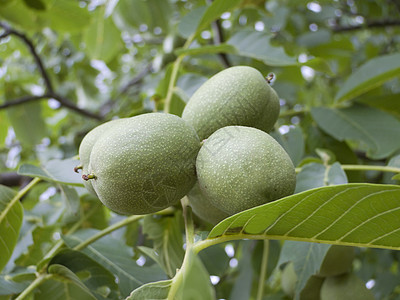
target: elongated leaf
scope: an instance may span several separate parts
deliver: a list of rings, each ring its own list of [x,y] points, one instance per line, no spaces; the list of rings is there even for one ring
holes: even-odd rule
[[[311,110],[311,114],[313,118],[321,129],[340,141],[347,139],[360,141],[366,148],[368,156],[374,159],[380,159],[388,156],[400,148],[400,121],[389,114],[373,108],[361,105],[355,105],[351,107],[342,109],[336,109],[321,107],[316,107]]]
[[[95,16],[94,21],[87,29],[84,36],[84,40],[86,44],[86,48],[87,52],[92,59],[96,59],[101,60],[108,62],[113,59],[122,47],[123,43],[120,36],[121,34],[117,27],[115,25],[111,17],[105,18],[104,13],[104,9],[99,10]]]
[[[70,32],[78,32],[90,24],[91,15],[88,10],[84,6],[83,8],[79,6],[79,3],[73,1],[65,0],[59,0],[55,1],[51,1],[51,4],[49,3],[47,11],[41,17],[49,22],[49,27],[55,30]]]
[[[5,295],[19,294],[20,293],[29,285],[29,282],[17,282],[13,280],[12,280],[11,276],[0,276],[0,288],[1,286],[0,292],[0,296]]]
[[[148,0],[145,1],[141,0],[119,0],[118,4],[115,9],[113,14],[114,20],[119,19],[125,23],[118,26],[122,29],[120,30],[125,30],[131,26],[137,28],[144,24],[152,31],[157,27],[163,28],[163,31],[168,31],[169,26],[173,11],[170,1]]]
[[[40,294],[40,299],[45,300],[61,299],[70,300],[80,299],[81,300],[96,300],[96,298],[89,290],[74,273],[63,265],[53,264],[48,269],[49,273],[53,275],[50,280],[45,281],[44,283],[39,286]]]
[[[313,243],[309,243],[292,241],[286,241],[283,246],[280,258],[278,263],[279,265],[285,262],[293,262],[295,272],[297,276],[297,280],[295,288],[295,299],[298,299],[299,294],[305,286],[308,279],[318,271],[324,259],[324,258],[330,247],[329,245]]]
[[[349,100],[370,90],[380,85],[384,82],[400,75],[400,53],[396,53],[382,56],[372,59],[356,70],[346,81],[336,95],[335,100],[339,102]]]
[[[304,137],[302,131],[299,127],[291,127],[285,135],[281,135],[278,131],[270,134],[276,139],[289,155],[294,165],[297,166],[300,162],[304,154],[304,150],[305,146]]]
[[[66,267],[77,275],[80,273],[87,273],[82,280],[83,283],[102,299],[114,299],[118,298],[118,287],[115,281],[115,279],[111,272],[110,272],[101,265],[83,253],[67,249],[60,252],[50,260],[49,265],[58,264]],[[100,291],[109,289],[111,290],[107,295],[102,295]]]
[[[196,31],[197,28],[201,19],[207,8],[208,7],[202,6],[191,11],[182,18],[178,26],[178,31],[181,36],[187,38]]]
[[[232,0],[228,1],[224,0],[216,0],[212,2],[212,3],[207,9],[204,14],[200,20],[197,30],[197,34],[203,30],[213,21],[219,17],[223,13],[231,10],[235,8],[241,1],[242,0]]]
[[[295,58],[291,57],[287,55],[282,47],[275,47],[270,44],[270,40],[272,36],[270,33],[254,31],[252,30],[242,30],[234,34],[226,43],[234,46],[237,50],[237,54],[244,56],[249,57],[263,61],[266,65],[275,66],[292,66],[298,64]]]
[[[338,162],[334,163],[332,166],[328,167],[320,163],[313,162],[302,166],[301,171],[297,174],[296,187],[296,193],[305,191],[311,189],[331,185],[344,184],[348,183],[347,177],[341,166]]]
[[[144,220],[143,231],[154,243],[154,249],[158,254],[161,266],[170,277],[173,277],[176,271],[182,264],[184,254],[182,236],[181,237],[182,227],[182,220],[177,213],[175,217],[165,217],[161,218],[152,216],[146,216]]]
[[[400,92],[395,94],[380,95],[378,96],[376,95],[367,97],[365,96],[357,98],[357,102],[365,104],[383,110],[392,114],[394,114],[400,117]]]
[[[46,126],[42,114],[41,104],[37,102],[31,102],[23,105],[7,108],[7,114],[9,121],[11,124],[19,141],[24,145],[31,146],[40,143],[41,139],[46,135]],[[4,84],[4,95],[6,100],[17,98],[26,93],[26,91],[21,87],[19,83],[11,81]],[[20,70],[16,69],[15,73],[21,72]]]
[[[208,45],[198,48],[190,48],[186,49],[180,48],[174,52],[178,55],[193,55],[191,56],[198,55],[208,54],[227,53],[234,53],[236,52],[236,48],[231,45],[225,44],[222,44],[218,45]]]
[[[67,223],[69,222],[76,221],[79,219],[80,206],[80,201],[79,196],[76,190],[75,189],[64,185],[60,185],[59,187],[61,192],[61,196],[63,201],[63,205],[65,210],[63,218],[63,221]]]
[[[12,203],[12,200],[16,194],[15,191],[7,187],[0,185],[0,254],[0,271],[4,268],[11,256],[14,248],[17,242],[23,218],[23,211],[22,206],[19,201]]]
[[[121,240],[113,238],[110,236],[106,236],[82,250],[88,256],[99,263],[105,268],[115,275],[118,279],[118,285],[122,296],[124,297],[128,296],[131,291],[148,282],[167,279],[163,271],[155,264],[151,266],[139,266],[132,258],[133,254],[132,249],[124,244]],[[95,230],[82,230],[69,237],[63,237],[68,246],[73,247],[90,237],[98,231]]]
[[[126,298],[126,300],[140,300],[144,299],[163,300],[167,299],[168,295],[170,289],[172,284],[172,280],[164,280],[166,281],[161,281],[153,282],[143,285],[132,292],[129,297]]]
[[[28,164],[21,165],[18,171],[19,174],[34,177],[38,177],[44,180],[54,182],[67,184],[77,186],[83,186],[82,179],[80,174],[74,172],[74,168],[81,162],[73,159],[66,159],[64,160],[52,160],[48,162],[45,166],[41,167],[36,166]]]
[[[191,251],[185,254],[189,256],[187,258],[187,263],[183,269],[182,267],[183,274],[183,278],[182,282],[176,281],[172,284],[180,284],[178,288],[177,292],[174,298],[169,295],[168,294],[169,298],[179,300],[194,299],[208,299],[212,300],[215,299],[215,292],[210,280],[210,277],[207,271],[198,256]],[[201,295],[201,298],[198,296]]]
[[[229,299],[234,300],[249,299],[251,294],[252,283],[254,275],[254,269],[252,268],[251,261],[253,255],[254,247],[250,241],[244,241],[241,243],[242,253],[241,258],[238,263],[238,271],[239,273],[232,288]]]
[[[208,238],[215,238],[221,236],[227,237],[233,235],[239,238],[263,238],[293,240],[370,247],[400,249],[400,226],[398,221],[400,217],[400,187],[391,185],[355,184],[346,184],[319,188],[310,190],[275,201],[237,214],[219,223],[210,233]]]

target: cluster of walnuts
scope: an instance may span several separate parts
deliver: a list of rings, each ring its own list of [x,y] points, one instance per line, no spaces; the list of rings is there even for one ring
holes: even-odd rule
[[[192,96],[186,106],[181,117],[165,113],[150,113],[128,118],[113,120],[96,127],[85,136],[79,148],[79,153],[81,164],[77,169],[82,169],[82,177],[88,190],[99,198],[110,209],[121,214],[146,214],[156,212],[175,204],[186,195],[196,215],[213,224],[233,214],[293,194],[296,183],[295,169],[287,152],[267,133],[274,127],[279,115],[279,98],[268,82],[258,70],[245,66],[237,66],[223,70],[204,83]]]

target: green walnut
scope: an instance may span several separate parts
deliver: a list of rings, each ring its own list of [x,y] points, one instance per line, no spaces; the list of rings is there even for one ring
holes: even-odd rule
[[[353,273],[350,273],[338,276],[334,276],[325,278],[324,283],[322,284],[320,296],[322,300],[373,300],[375,299],[371,291],[367,289],[364,282]]]
[[[149,113],[130,118],[126,121],[116,124],[99,137],[92,149],[88,170],[88,174],[81,175],[86,180],[90,180],[100,200],[110,209],[121,214],[146,214],[156,212],[175,204],[190,191],[196,182],[195,163],[197,154],[200,148],[200,141],[194,129],[178,116],[162,113]]]
[[[211,202],[214,206],[226,213],[231,215],[250,208],[290,195],[294,192],[296,181],[295,169],[290,158],[283,148],[268,134],[256,128],[240,126],[227,126],[216,131],[205,141],[199,152],[196,163],[196,167],[199,185],[202,192]]]
[[[102,124],[94,128],[86,134],[84,138],[83,138],[79,147],[79,156],[81,165],[75,168],[76,173],[81,168],[83,174],[87,174],[88,170],[88,166],[90,161],[90,156],[93,147],[98,138],[114,125],[124,121],[128,119],[116,119]],[[93,188],[91,181],[84,181],[84,184],[87,190],[94,195],[97,195]]]
[[[352,268],[352,263],[354,259],[355,254],[354,252],[354,248],[350,246],[332,245],[329,249],[321,265],[320,269],[316,275],[321,277],[336,276],[341,274],[348,273]]]
[[[298,279],[294,269],[294,265],[291,261],[290,263],[286,264],[282,271],[281,276],[281,287],[285,294],[293,298],[295,294],[295,290]],[[320,291],[325,278],[315,276],[311,276],[307,281],[303,289],[301,290],[299,300],[320,300]]]
[[[190,206],[191,206],[194,213],[203,220],[213,225],[217,224],[224,219],[230,216],[230,215],[222,211],[213,205],[209,199],[202,193],[199,187],[198,183],[196,183],[192,190],[188,193],[187,198],[188,196]]]
[[[245,66],[236,66],[224,70],[216,74],[203,84],[193,95],[188,102],[181,117],[195,128],[201,140],[208,138],[214,132],[223,127],[233,125],[238,125],[252,127],[268,132],[272,129],[278,118],[280,109],[279,99],[276,93],[271,87],[267,81],[259,71],[251,67]]]

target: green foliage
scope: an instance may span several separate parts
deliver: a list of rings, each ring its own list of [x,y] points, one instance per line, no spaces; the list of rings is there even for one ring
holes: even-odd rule
[[[362,1],[216,0],[212,1],[138,0],[94,1],[46,0],[0,0],[0,299],[199,299],[280,299],[314,297],[339,299],[346,296],[390,300],[399,298],[400,146],[400,46],[399,5],[394,1]],[[76,158],[81,141],[90,130],[109,120],[162,111],[181,116],[188,101],[204,82],[226,68],[241,65],[253,67],[270,80],[280,102],[280,115],[271,134],[289,154],[297,173],[296,194],[236,214],[215,225],[203,222],[201,218],[218,221],[226,216],[192,216],[186,196],[177,204],[153,215],[121,216],[110,211],[83,187],[81,176],[73,171],[79,162]],[[331,248],[350,245],[355,257],[347,273],[340,276],[316,277]],[[283,273],[287,266],[293,266],[295,284],[287,297],[281,285]],[[235,107],[238,116],[244,108]],[[321,295],[315,294],[322,284]]]

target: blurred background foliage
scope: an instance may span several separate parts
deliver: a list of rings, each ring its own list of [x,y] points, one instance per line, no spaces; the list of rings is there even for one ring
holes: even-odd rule
[[[389,175],[374,171],[352,171],[332,173],[326,178],[326,163],[388,165],[400,168],[399,150],[400,146],[400,2],[396,0],[333,1],[245,0],[223,5],[217,19],[203,26],[189,48],[184,42],[197,30],[203,14],[212,1],[178,0],[159,1],[155,0],[0,0],[0,183],[17,188],[28,180],[15,173],[21,165],[30,164],[54,172],[55,167],[49,166],[49,160],[73,158],[84,135],[98,124],[116,117],[128,117],[147,112],[164,110],[174,64],[178,57],[182,58],[168,111],[179,116],[186,103],[195,90],[211,76],[226,67],[243,64],[255,67],[265,75],[274,74],[273,85],[281,100],[281,114],[273,135],[287,150],[296,166],[306,166],[299,175],[297,192],[324,185],[351,182],[397,183]],[[24,199],[25,217],[18,246],[4,272],[23,272],[25,277],[13,291],[22,291],[32,271],[29,266],[38,264],[60,238],[60,234],[71,233],[71,226],[77,222],[83,229],[66,243],[73,247],[79,240],[120,220],[120,216],[112,214],[82,189],[55,183],[40,182]],[[160,242],[160,232],[171,236],[171,251],[178,255],[172,259],[174,269],[182,260],[180,241],[175,238],[183,231],[181,216],[172,213],[165,221],[147,216],[142,224],[133,223],[84,252],[98,262],[112,257],[118,243],[120,252],[107,270],[120,275],[118,295],[107,294],[110,299],[125,296],[137,286],[123,270],[140,265],[147,266],[142,283],[162,279],[172,272],[170,268],[161,269],[144,258],[144,254],[151,256],[151,240]],[[263,243],[245,241],[208,249],[200,254],[209,273],[219,277],[217,295],[231,295],[228,299],[241,299],[255,293],[254,272],[258,272]],[[374,291],[378,299],[399,299],[399,254],[390,250],[358,249],[355,266],[359,276],[366,281],[374,277]],[[277,262],[281,245],[273,242],[271,246],[271,273]],[[125,265],[131,256],[138,260],[135,266]],[[43,285],[42,291],[50,300],[52,295]],[[24,174],[37,174],[37,170],[25,169]],[[68,265],[70,269],[79,271],[77,265]],[[57,259],[68,259],[69,252]],[[248,256],[240,253],[254,253]]]

